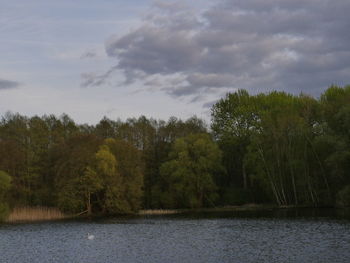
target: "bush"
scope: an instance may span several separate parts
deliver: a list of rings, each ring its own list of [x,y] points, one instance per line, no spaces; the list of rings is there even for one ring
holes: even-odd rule
[[[343,188],[343,189],[338,192],[337,197],[337,205],[343,207],[350,207],[350,185],[348,185]]]

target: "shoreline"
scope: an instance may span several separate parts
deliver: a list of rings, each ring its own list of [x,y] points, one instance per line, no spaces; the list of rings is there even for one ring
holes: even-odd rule
[[[138,215],[159,215],[174,214],[197,213],[225,212],[230,212],[251,211],[262,211],[281,210],[304,209],[346,209],[346,207],[333,207],[329,206],[317,207],[303,205],[297,206],[293,205],[287,206],[279,206],[271,204],[244,204],[246,205],[227,206],[207,208],[197,208],[175,209],[145,209],[139,211]]]
[[[57,208],[22,208],[23,210],[32,212],[40,210],[40,212],[44,211],[48,214],[30,215],[19,212],[20,208],[16,208],[5,221],[1,222],[6,224],[29,223],[33,223],[50,222],[68,220],[76,220],[95,219],[117,217],[128,217],[135,218],[133,217],[152,216],[183,215],[208,214],[232,212],[272,212],[291,212],[299,210],[307,211],[309,208],[310,212],[317,210],[320,211],[326,211],[327,208],[335,211],[350,211],[350,208],[344,207],[322,207],[300,206],[278,206],[270,204],[258,205],[260,204],[245,204],[247,205],[235,206],[228,206],[209,208],[179,209],[142,209],[135,213],[120,215],[122,214],[107,215],[97,214],[89,216],[85,215],[68,215],[61,213],[57,213]],[[16,217],[13,216],[14,211],[16,211]],[[56,211],[53,215],[52,211]]]

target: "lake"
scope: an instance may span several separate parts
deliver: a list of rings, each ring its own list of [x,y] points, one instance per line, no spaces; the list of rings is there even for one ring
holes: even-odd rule
[[[67,221],[25,224],[0,224],[0,263],[71,262],[163,262],[307,262],[350,262],[350,221],[347,215],[331,210],[303,210],[286,210],[255,212],[235,212],[141,217],[100,219],[96,221]],[[87,237],[88,232],[96,237],[91,241]]]

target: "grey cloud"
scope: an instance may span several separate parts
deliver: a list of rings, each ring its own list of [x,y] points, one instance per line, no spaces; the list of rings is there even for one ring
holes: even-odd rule
[[[155,87],[153,86],[158,86],[158,87],[162,85],[162,83],[158,78],[155,78],[148,80],[144,82],[144,85],[146,86]]]
[[[106,83],[109,77],[116,71],[116,67],[112,67],[106,72],[102,74],[97,74],[93,72],[82,73],[81,76],[82,81],[81,83],[81,87],[97,87],[102,85]]]
[[[132,70],[141,71],[147,74],[155,74],[159,73],[164,74],[169,74],[185,70],[189,70],[199,62],[200,55],[201,51],[189,32],[175,32],[166,28],[162,29],[154,28],[148,26],[140,29],[138,31],[124,37],[114,42],[107,44],[106,48],[107,52],[110,56],[114,56],[118,58],[119,62],[118,66],[121,70],[128,71]]]
[[[81,84],[82,87],[97,86],[99,86],[95,84],[97,79],[97,77],[95,73],[89,72],[91,73],[85,73],[81,74],[82,83]]]
[[[196,73],[188,75],[187,80],[192,86],[205,87],[227,87],[231,85],[234,79],[234,76],[229,74],[226,75],[222,74],[217,74],[213,73],[209,74]]]
[[[157,9],[162,9],[160,10],[166,11],[170,13],[176,13],[180,10],[185,10],[188,8],[183,4],[185,3],[177,2],[167,2],[161,1],[157,0],[159,1],[154,1],[153,7]]]
[[[2,79],[0,79],[0,90],[11,89],[12,89],[16,88],[20,86],[20,83],[15,81],[6,80]]]
[[[106,43],[106,53],[117,61],[113,71],[97,77],[87,83],[101,83],[115,71],[123,72],[129,84],[139,80],[146,86],[158,83],[160,89],[173,96],[187,96],[198,97],[205,93],[220,94],[229,87],[233,89],[242,88],[254,92],[262,92],[275,89],[296,93],[303,92],[318,96],[328,86],[334,83],[344,85],[350,82],[350,36],[348,32],[350,27],[350,1],[346,0],[333,1],[329,0],[244,0],[222,0],[201,13],[195,13],[183,5],[158,1],[145,18],[140,27],[122,37],[109,39]]]
[[[145,18],[145,23],[151,25],[158,27],[162,27],[162,28],[166,27],[167,29],[179,31],[180,30],[192,30],[201,27],[202,23],[198,19],[198,18],[192,9],[188,6],[181,2],[172,2],[156,1],[153,6],[153,8]]]
[[[80,58],[82,59],[86,59],[93,58],[97,57],[97,53],[94,51],[87,51],[81,55]]]

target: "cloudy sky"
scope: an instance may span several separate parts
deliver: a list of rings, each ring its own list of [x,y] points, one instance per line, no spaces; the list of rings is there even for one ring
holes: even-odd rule
[[[296,94],[303,92],[317,97],[331,84],[343,85],[350,84],[350,0],[227,0],[165,1],[139,0],[128,1],[116,0],[0,0],[0,114],[10,111],[27,115],[60,114],[64,112],[80,123],[96,123],[104,116],[114,119],[141,116],[167,119],[171,116],[185,118],[195,115],[208,120],[210,105],[228,92],[246,88],[251,93],[281,90]]]

